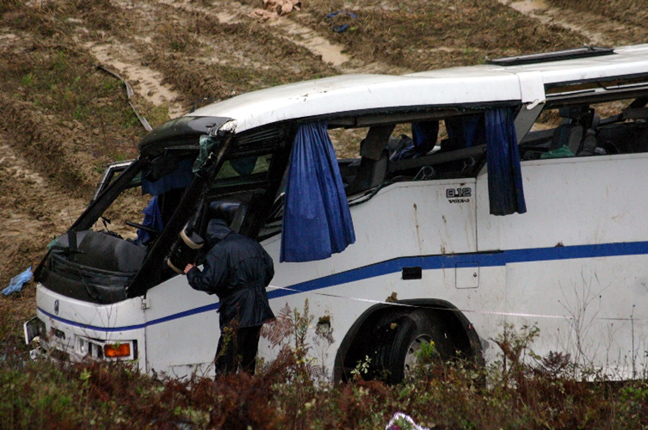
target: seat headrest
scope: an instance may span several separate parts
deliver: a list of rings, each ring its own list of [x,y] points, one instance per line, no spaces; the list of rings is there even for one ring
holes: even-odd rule
[[[559,110],[559,116],[562,118],[574,120],[579,120],[583,114],[584,108],[580,106],[569,106],[565,107],[561,107]]]
[[[600,125],[601,120],[599,115],[595,113],[594,112],[592,119],[591,129],[595,129],[599,127]]]

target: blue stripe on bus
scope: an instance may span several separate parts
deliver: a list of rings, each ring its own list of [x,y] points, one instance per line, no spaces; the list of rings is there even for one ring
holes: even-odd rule
[[[404,267],[420,267],[424,270],[454,268],[458,265],[463,268],[476,267],[493,267],[517,263],[586,258],[624,256],[648,254],[648,242],[635,242],[631,243],[622,243],[595,245],[561,246],[554,247],[478,253],[416,257],[405,257],[387,261],[293,285],[288,288],[305,292],[390,274],[401,272]],[[274,298],[298,293],[293,291],[279,290],[268,293],[270,298]]]
[[[289,290],[276,290],[268,293],[268,297],[272,299],[330,287],[343,284],[401,272],[404,267],[420,267],[424,270],[429,270],[460,267],[464,268],[475,267],[494,267],[517,263],[558,260],[639,255],[648,254],[648,242],[633,242],[595,245],[559,246],[548,248],[542,248],[463,254],[397,258],[336,274],[288,286]],[[218,309],[221,304],[215,303],[134,325],[119,327],[104,327],[82,324],[57,316],[38,308],[40,312],[57,321],[81,328],[104,332],[117,332],[141,329],[150,326]]]
[[[39,307],[37,309],[44,314],[53,319],[70,325],[86,329],[104,332],[116,332],[142,329],[148,326],[154,325],[181,318],[210,311],[216,310],[220,307],[220,303],[215,303],[185,311],[164,317],[152,320],[145,323],[119,327],[104,327],[87,324],[83,324],[63,318],[45,311]]]

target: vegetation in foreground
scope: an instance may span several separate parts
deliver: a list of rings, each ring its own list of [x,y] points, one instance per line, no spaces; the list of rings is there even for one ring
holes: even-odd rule
[[[256,375],[237,374],[216,381],[200,377],[180,381],[164,377],[142,375],[129,365],[90,362],[64,366],[47,360],[31,361],[22,340],[6,327],[2,327],[0,381],[0,429],[73,429],[84,428],[119,429],[382,429],[398,411],[409,415],[421,426],[438,429],[536,429],[630,429],[648,427],[648,383],[644,380],[613,384],[591,374],[575,366],[567,355],[553,354],[543,358],[537,357],[530,348],[539,331],[534,327],[524,327],[517,332],[508,327],[495,342],[501,348],[500,360],[486,369],[477,369],[464,363],[436,363],[433,344],[421,350],[418,366],[406,382],[391,387],[378,381],[364,381],[367,363],[358,363],[351,382],[334,385],[322,381],[314,361],[308,355],[311,348],[305,335],[310,319],[297,313],[283,313],[283,324],[285,349],[275,361],[261,365]],[[400,429],[412,428],[401,421]]]

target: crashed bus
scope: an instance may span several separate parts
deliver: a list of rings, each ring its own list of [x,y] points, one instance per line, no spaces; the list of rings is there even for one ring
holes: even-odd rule
[[[533,350],[541,355],[559,351],[616,379],[645,376],[648,332],[648,202],[642,185],[648,178],[648,68],[648,44],[611,49],[591,47],[493,60],[481,65],[394,76],[376,75],[343,75],[260,90],[208,105],[163,125],[142,138],[138,159],[113,165],[106,172],[84,214],[52,245],[37,270],[37,316],[25,325],[26,342],[39,336],[39,351],[57,359],[75,361],[87,359],[135,361],[141,371],[181,377],[192,374],[211,375],[218,336],[218,298],[193,290],[177,269],[200,256],[205,225],[212,217],[226,217],[233,230],[258,240],[273,258],[276,273],[268,289],[272,310],[303,309],[307,302],[313,319],[310,335],[327,334],[316,361],[330,379],[346,380],[359,362],[366,361],[370,375],[398,383],[410,372],[423,342],[433,342],[441,360],[465,359],[480,365],[495,360],[499,351],[495,341],[506,327],[537,326],[541,331]],[[144,207],[147,216],[116,222],[109,212],[124,214],[130,200]],[[331,140],[351,142],[357,156],[337,159]],[[262,338],[258,355],[271,360],[278,350]]]

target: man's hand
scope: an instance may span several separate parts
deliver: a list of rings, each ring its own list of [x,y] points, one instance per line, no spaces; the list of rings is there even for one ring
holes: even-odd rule
[[[195,265],[193,264],[187,264],[185,268],[184,269],[184,274],[187,274],[191,269],[195,267]]]

